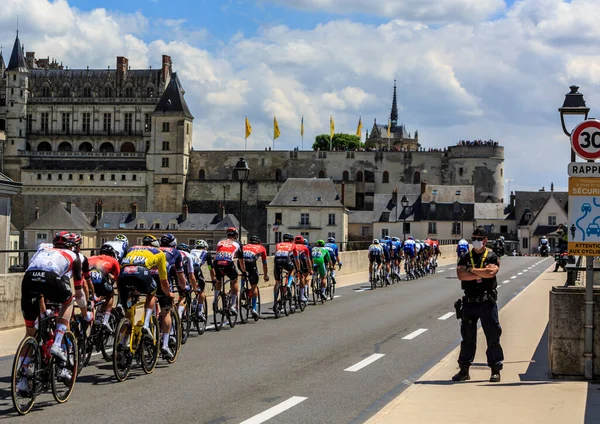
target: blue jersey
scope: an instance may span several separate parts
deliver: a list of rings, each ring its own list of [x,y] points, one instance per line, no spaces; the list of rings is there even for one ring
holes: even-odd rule
[[[404,241],[403,248],[405,253],[412,257],[414,257],[415,251],[415,246],[416,242],[413,240],[409,240],[411,239]]]
[[[327,243],[326,242],[325,247],[329,252],[330,256],[332,260],[338,260],[339,262],[339,253],[338,246],[334,243]]]
[[[160,250],[164,252],[167,260],[167,271],[170,275],[173,272],[180,273],[184,273],[183,262],[183,258],[179,250],[175,248],[167,247],[160,247]]]

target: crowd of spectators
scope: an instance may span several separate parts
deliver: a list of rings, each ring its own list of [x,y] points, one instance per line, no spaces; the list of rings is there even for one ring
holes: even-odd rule
[[[461,140],[456,144],[459,146],[499,146],[498,142],[490,139],[491,140]]]

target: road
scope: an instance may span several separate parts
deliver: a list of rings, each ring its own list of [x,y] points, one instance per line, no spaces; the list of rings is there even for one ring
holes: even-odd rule
[[[10,358],[0,359],[0,419],[11,417],[11,422],[46,423],[71,422],[81,419],[93,422],[195,422],[211,424],[230,423],[258,424],[271,415],[270,423],[362,423],[409,385],[459,343],[459,324],[453,314],[453,303],[462,293],[452,264],[440,268],[435,275],[373,291],[365,290],[367,283],[338,289],[339,297],[324,305],[310,306],[303,312],[276,320],[272,315],[265,315],[265,319],[216,333],[212,331],[191,338],[183,348],[176,362],[169,366],[161,359],[153,375],[144,375],[138,367],[127,382],[116,383],[111,364],[102,362],[100,355],[81,373],[73,395],[67,404],[55,405],[50,393],[41,395],[35,408],[27,417],[15,417],[10,398]],[[503,305],[527,286],[552,263],[552,258],[509,257],[503,258],[499,275],[499,306]]]

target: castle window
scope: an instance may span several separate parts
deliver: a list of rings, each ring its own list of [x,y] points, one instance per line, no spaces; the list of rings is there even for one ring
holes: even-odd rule
[[[40,130],[45,134],[47,134],[49,131],[49,113],[47,112],[42,112],[41,115]]]
[[[104,113],[103,116],[103,131],[108,133],[111,131],[112,123],[112,114],[110,113]]]
[[[133,113],[129,112],[124,114],[124,131],[129,134],[131,134],[133,127],[132,123],[133,121]]]
[[[70,131],[70,113],[62,113],[62,131],[68,134]]]
[[[322,171],[319,171],[319,178],[326,178],[326,174],[324,170],[320,170]]]
[[[170,123],[168,122],[163,122],[162,127],[162,132],[170,132]]]
[[[459,176],[463,176],[463,167],[460,167],[459,170]]]
[[[42,86],[42,97],[50,97],[50,88],[48,86],[44,86],[43,88]]]
[[[90,174],[89,176],[89,180],[92,181],[94,180],[94,174]]]
[[[85,86],[83,89],[82,93],[82,97],[86,97],[87,98],[92,97],[92,91],[90,86]]]
[[[430,214],[435,214],[436,212],[436,204],[435,202],[431,202],[429,206],[429,210]]]
[[[129,142],[126,142],[122,144],[120,151],[123,152],[135,152],[135,146],[133,143]]]
[[[72,143],[64,141],[66,142],[61,142],[58,147],[58,151],[61,152],[71,152],[73,149],[71,144]]]
[[[100,148],[100,152],[114,152],[115,150],[114,146],[112,143],[108,142],[105,142],[101,144]]]
[[[61,96],[59,97],[70,97],[71,95],[71,93],[69,85],[64,85],[61,90]]]
[[[132,98],[134,97],[134,92],[133,87],[129,86],[125,88],[125,97]]]
[[[413,184],[419,184],[421,181],[420,171],[419,173],[418,171],[414,173],[413,178]]]
[[[151,114],[147,113],[145,115],[145,124],[144,128],[145,132],[150,132],[152,123]]]
[[[169,183],[169,179],[167,178],[162,178],[162,184],[167,184]]]
[[[389,183],[389,175],[388,171],[384,171],[382,177],[382,183]]]
[[[170,146],[168,141],[163,141],[162,144],[162,150],[164,151],[168,151],[170,150]]]
[[[68,174],[68,180],[73,180],[73,174]]]
[[[83,174],[79,174],[79,180],[82,181],[83,181],[84,177],[84,175]]]
[[[41,174],[37,174],[37,180],[41,180],[42,179],[42,175]]]
[[[91,121],[91,113],[87,112],[83,112],[85,113],[82,113],[82,126],[81,128],[84,133],[88,133],[89,134],[91,127],[90,123]]]
[[[111,178],[110,179],[111,181],[115,181],[116,179],[116,178],[115,174],[111,174]]]
[[[362,171],[358,171],[356,175],[356,181],[359,182],[363,182],[363,173]]]
[[[105,176],[106,175],[102,174],[100,176],[100,181],[104,181],[105,180]]]
[[[110,86],[106,86],[105,88],[104,86],[104,97],[107,98],[112,97],[112,88]]]
[[[163,158],[162,159],[162,165],[160,165],[164,168],[168,168],[169,166],[169,158],[167,157]]]
[[[186,125],[186,134],[189,135],[190,133],[190,125],[188,122]]]
[[[349,173],[348,171],[344,171],[343,174],[343,178],[342,176],[343,181],[349,181]]]
[[[204,181],[205,179],[205,172],[202,168],[199,172],[199,179],[200,181]]]
[[[91,152],[93,149],[93,147],[91,143],[87,142],[83,142],[79,147],[79,151],[82,152]]]
[[[29,132],[27,133],[32,132],[33,121],[32,114],[28,114],[26,120],[26,131]]]
[[[137,181],[137,176],[138,175],[134,174],[132,176],[132,181]]]
[[[52,150],[50,143],[44,141],[38,144],[37,151],[41,151],[48,152]]]
[[[121,176],[121,181],[126,181],[126,176],[127,175],[123,174]]]
[[[281,181],[282,179],[282,171],[280,169],[276,169],[275,174],[275,180],[277,181]]]

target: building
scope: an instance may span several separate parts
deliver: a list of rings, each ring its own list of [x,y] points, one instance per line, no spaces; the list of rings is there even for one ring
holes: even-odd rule
[[[8,249],[16,251],[20,249],[20,233],[12,223],[10,227],[10,232]],[[21,264],[21,260],[18,252],[12,252],[8,254],[8,264],[9,268],[14,267]]]
[[[299,234],[313,243],[320,239],[326,240],[329,236],[335,238],[338,243],[348,242],[348,211],[344,206],[333,182],[328,179],[291,178],[286,180],[277,194],[267,207],[267,219],[269,230],[266,243],[278,243],[282,241],[282,235],[286,233]]]
[[[490,235],[490,239],[502,236],[507,240],[517,240],[517,229],[516,222],[512,216],[508,207],[502,203],[475,203],[475,218],[474,227],[483,226]]]
[[[15,246],[11,243],[11,239],[14,237],[11,223],[11,219],[13,214],[13,199],[18,195],[22,188],[22,184],[14,181],[4,174],[0,173],[0,250],[8,250]],[[0,273],[6,273],[10,264],[9,256],[12,254],[0,253]]]
[[[6,131],[6,144],[3,161],[5,172],[13,179],[25,182],[15,222],[20,229],[32,223],[21,212],[36,209],[48,209],[59,201],[71,201],[84,210],[92,210],[97,199],[102,198],[108,210],[127,210],[130,203],[135,200],[144,210],[179,211],[183,202],[193,127],[193,117],[184,99],[184,91],[167,55],[162,55],[162,66],[157,69],[131,69],[127,58],[118,56],[115,69],[69,69],[47,59],[36,59],[34,52],[24,52],[17,33],[10,60],[0,74],[0,130]]]

